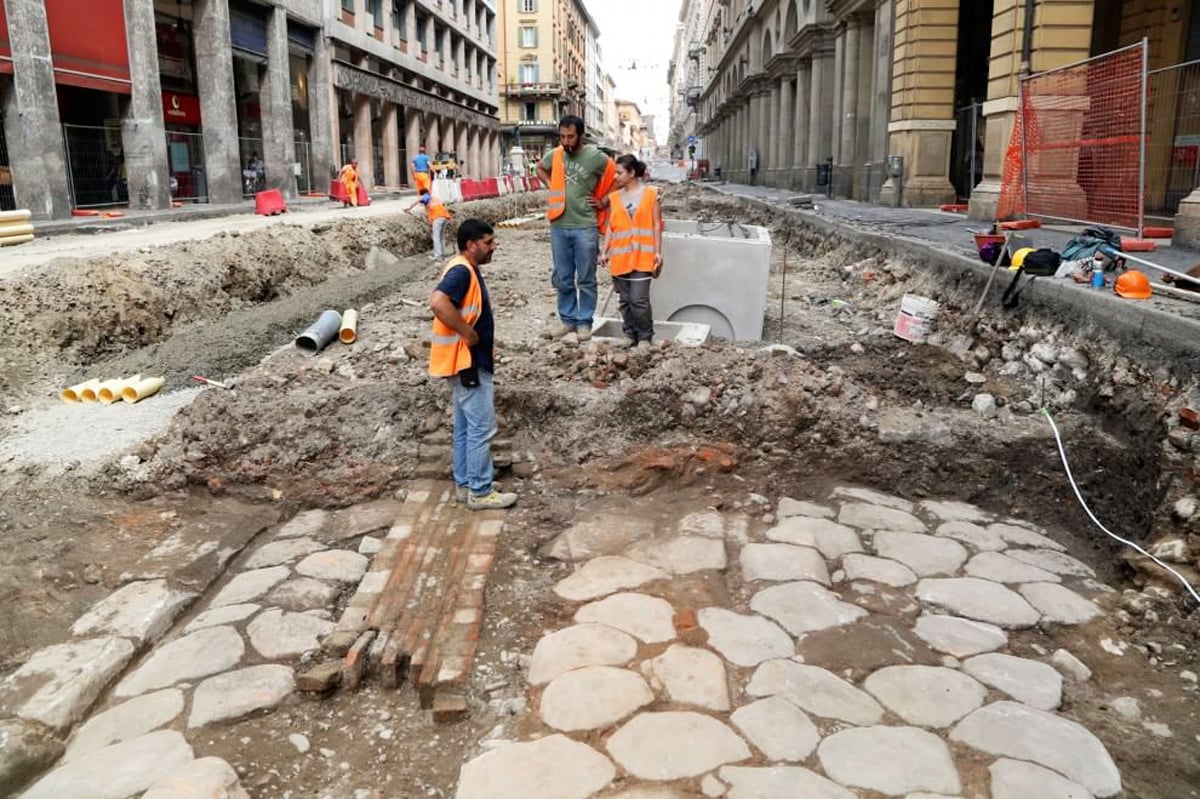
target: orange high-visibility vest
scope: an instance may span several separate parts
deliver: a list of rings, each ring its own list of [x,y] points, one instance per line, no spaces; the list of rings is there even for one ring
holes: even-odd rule
[[[429,370],[430,375],[437,377],[451,377],[473,365],[469,347],[460,334],[435,316],[432,329]],[[465,257],[458,255],[450,261],[443,272],[442,277],[457,265],[467,266],[470,276],[470,286],[459,311],[467,323],[473,327],[482,312],[483,295],[475,268]]]
[[[646,186],[632,218],[620,200],[620,191],[609,194],[611,214],[609,222],[611,231],[609,255],[611,275],[618,276],[636,271],[653,272],[655,268],[655,226],[653,212],[658,196],[657,188]]]
[[[563,149],[560,145],[553,151],[549,201],[547,217],[552,221],[560,217],[565,212],[566,202],[566,178],[563,160]],[[606,161],[605,172],[597,182],[591,196],[597,199],[603,198],[611,192],[615,178],[615,162],[609,157]],[[597,227],[602,231],[607,224],[609,213],[608,209],[598,209],[596,213],[597,217]]]
[[[431,195],[431,202],[426,207],[428,220],[431,225],[436,219],[440,218],[451,219],[451,214],[444,204],[439,200]]]

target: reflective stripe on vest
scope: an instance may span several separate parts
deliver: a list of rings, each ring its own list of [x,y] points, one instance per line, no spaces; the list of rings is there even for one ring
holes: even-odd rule
[[[429,372],[434,377],[450,377],[471,366],[472,361],[469,347],[458,333],[435,316],[431,338]],[[461,265],[467,267],[470,277],[469,288],[459,312],[471,327],[480,318],[482,306],[482,291],[476,270],[467,259],[460,255],[450,261],[442,274],[443,278],[453,267]]]
[[[566,180],[562,146],[553,151],[547,218],[552,221],[558,219],[566,210]],[[615,162],[610,158],[606,158],[605,171],[596,184],[591,196],[596,199],[603,199],[612,189],[615,178]],[[609,209],[596,209],[597,227],[602,232],[608,224]]]
[[[611,275],[618,276],[636,271],[643,272],[653,272],[655,268],[655,228],[653,214],[658,194],[654,187],[645,187],[642,197],[631,219],[627,210],[622,204],[619,190],[609,195],[611,231],[608,250]]]

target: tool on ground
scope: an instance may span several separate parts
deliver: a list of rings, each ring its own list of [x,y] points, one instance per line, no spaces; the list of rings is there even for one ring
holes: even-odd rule
[[[1195,282],[1196,278],[1184,272],[1177,271],[1142,258],[1128,253],[1111,245],[1103,245],[1100,249],[1105,255],[1111,258],[1122,258],[1148,267],[1173,276],[1178,279],[1184,280],[1190,282]]]
[[[192,379],[203,384],[224,389],[230,390],[234,389],[232,385],[214,380],[200,375],[194,375]]]

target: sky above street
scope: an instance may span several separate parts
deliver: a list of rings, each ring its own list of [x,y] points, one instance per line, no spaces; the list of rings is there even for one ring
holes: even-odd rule
[[[667,84],[667,70],[672,53],[681,0],[586,0],[587,7],[600,29],[600,43],[604,66],[616,81],[616,98],[635,101],[643,114],[654,114],[656,140],[663,145],[669,128],[669,88]]]

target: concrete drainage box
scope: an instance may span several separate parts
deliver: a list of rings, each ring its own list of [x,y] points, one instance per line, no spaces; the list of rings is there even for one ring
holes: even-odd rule
[[[698,346],[709,339],[710,330],[706,324],[661,321],[655,320],[654,325],[654,339],[655,343],[667,340],[682,346]],[[623,321],[619,318],[611,318],[599,317],[595,319],[592,333],[594,338],[619,339],[623,337]]]
[[[761,340],[766,305],[772,243],[767,228],[720,222],[700,222],[688,220],[665,220],[663,243],[664,268],[661,277],[651,284],[651,302],[655,318],[678,322],[693,322],[709,326],[712,338],[742,341]]]

